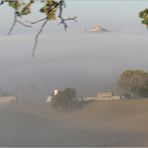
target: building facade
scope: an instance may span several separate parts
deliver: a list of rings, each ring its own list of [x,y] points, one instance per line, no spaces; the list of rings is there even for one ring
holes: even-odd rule
[[[122,98],[119,96],[115,96],[114,97],[113,92],[100,92],[96,94],[96,97],[83,97],[78,100],[81,101],[93,101],[106,100],[119,100]]]
[[[0,105],[7,104],[17,103],[17,100],[15,96],[0,96]]]

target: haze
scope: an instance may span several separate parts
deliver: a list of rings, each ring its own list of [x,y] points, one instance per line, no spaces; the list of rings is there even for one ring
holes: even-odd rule
[[[91,96],[95,95],[96,91],[116,91],[116,84],[120,74],[126,69],[131,68],[142,69],[147,70],[147,31],[144,25],[142,25],[138,16],[138,12],[144,8],[145,8],[148,2],[144,1],[86,1],[67,1],[67,7],[65,11],[65,16],[78,16],[78,22],[77,24],[70,22],[68,31],[65,33],[62,26],[56,26],[57,22],[50,22],[39,39],[39,44],[36,53],[38,58],[33,58],[31,55],[35,31],[36,33],[39,26],[38,24],[34,29],[24,28],[18,25],[11,36],[5,36],[7,33],[13,18],[11,11],[6,6],[1,8],[0,13],[1,23],[0,52],[0,63],[1,71],[0,80],[1,84],[0,89],[14,93],[19,88],[23,89],[23,91],[27,93],[31,86],[35,85],[40,92],[37,96],[31,97],[28,96],[29,100],[33,100],[38,97],[36,100],[44,102],[50,92],[55,88],[62,89],[66,87],[74,87],[78,92],[78,96]],[[97,25],[100,25],[112,32],[104,33],[93,34],[84,32]],[[36,10],[34,15],[36,19],[41,18],[42,14],[38,16]],[[34,8],[38,8],[39,6],[35,4]],[[4,18],[3,13],[7,14]],[[29,19],[33,19],[31,15]]]
[[[97,92],[113,92],[118,96],[117,87],[117,82],[121,73],[127,69],[139,69],[148,70],[148,52],[147,45],[148,31],[145,25],[142,25],[137,13],[148,6],[148,1],[136,0],[121,1],[113,0],[94,0],[96,1],[84,0],[78,1],[66,0],[67,7],[64,16],[78,16],[78,23],[69,22],[68,32],[64,32],[63,26],[58,26],[58,21],[54,22],[49,22],[40,37],[36,52],[36,58],[32,57],[32,49],[35,35],[41,24],[35,25],[32,29],[24,28],[21,26],[17,25],[11,36],[6,36],[13,20],[13,11],[6,6],[0,7],[0,70],[0,92],[10,93],[18,98],[9,95],[8,99],[19,98],[21,102],[4,105],[0,104],[0,146],[22,147],[25,146],[42,146],[66,146],[70,147],[77,146],[98,146],[135,146],[148,146],[148,130],[147,126],[148,120],[148,99],[128,99],[95,101],[90,103],[79,102],[75,100],[73,101],[75,108],[67,111],[53,108],[50,103],[45,102],[48,96],[52,93],[54,88],[59,89],[72,88],[76,89],[78,97],[87,96],[95,96]],[[33,6],[34,14],[24,19],[27,20],[37,20],[45,16],[37,13],[39,8],[39,4]],[[111,32],[90,33],[89,29],[98,25],[108,30]]]

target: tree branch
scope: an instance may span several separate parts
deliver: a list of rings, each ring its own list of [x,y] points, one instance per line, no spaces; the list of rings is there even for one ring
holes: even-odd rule
[[[60,20],[61,21],[57,24],[59,25],[63,24],[64,28],[65,32],[68,28],[67,21],[73,21],[78,22],[76,21],[77,17],[76,16],[74,17],[64,18],[63,15],[63,9],[66,7],[65,0],[53,0],[49,1],[45,0],[41,0],[42,3],[43,1],[45,5],[40,9],[40,12],[44,13],[46,16],[46,17],[39,20],[32,22],[34,21],[20,21],[22,20],[18,18],[21,17],[27,14],[31,13],[30,7],[25,7],[25,10],[21,3],[19,3],[19,0],[0,0],[0,5],[1,5],[6,2],[7,2],[9,6],[11,6],[14,10],[14,19],[11,27],[7,35],[10,35],[14,29],[17,23],[25,27],[33,27],[30,25],[36,24],[40,22],[43,22],[39,30],[35,36],[34,43],[32,51],[32,56],[35,57],[36,57],[35,53],[38,43],[39,37],[48,21],[50,20],[54,20],[57,11],[59,12],[58,17]],[[16,6],[12,5],[14,4],[9,2],[18,2]],[[28,3],[29,5],[34,2],[34,0],[30,0],[30,3]],[[23,10],[27,11],[26,13],[22,13]],[[28,9],[30,10],[27,10]]]
[[[75,17],[64,19],[62,19],[60,23],[57,25],[59,25],[67,21],[71,21],[72,19],[76,24],[77,22],[76,18],[77,19],[76,15]]]
[[[15,11],[14,15],[14,19],[11,27],[7,35],[10,35],[12,32],[16,24],[17,20],[17,15]]]
[[[34,44],[32,51],[32,56],[35,57],[36,57],[35,53],[37,45],[38,45],[38,41],[39,37],[43,30],[48,21],[48,19],[46,19],[42,25],[38,33],[36,34]]]
[[[47,19],[47,17],[46,16],[45,18],[38,20],[34,22],[31,22],[30,20],[30,24],[34,24],[38,23]]]
[[[66,21],[73,20],[76,22],[78,21],[76,21],[77,17],[76,16],[71,18],[64,19],[63,16],[63,6],[65,6],[65,2],[66,1],[62,0],[59,2],[59,16],[58,16],[60,19],[61,20],[59,24],[57,25],[63,24],[65,32],[67,30],[68,26],[66,22]]]
[[[10,35],[14,29],[14,28],[16,25],[16,23],[18,23],[25,27],[33,27],[22,22],[17,19],[18,16],[16,12],[14,14],[14,19],[11,27],[7,35]]]
[[[60,2],[55,5],[51,5],[50,7],[54,6],[51,10],[49,7],[48,14],[49,14],[56,8],[59,6]],[[45,20],[49,18],[47,17],[44,18],[33,22],[30,21],[30,24],[35,24]]]
[[[39,37],[43,30],[48,21],[48,16],[47,14],[47,17],[42,19],[35,22],[32,22],[32,24],[38,23],[39,22],[44,21],[38,33],[36,34],[34,44],[32,51],[32,56],[35,57],[36,57],[35,53],[37,45],[38,45],[38,41]],[[60,2],[55,5],[52,6],[55,6],[51,9],[50,10],[51,5],[50,8],[49,6],[48,13],[49,14],[56,8],[59,6]]]
[[[25,27],[33,27],[31,26],[26,24],[18,20],[17,21],[18,23]]]

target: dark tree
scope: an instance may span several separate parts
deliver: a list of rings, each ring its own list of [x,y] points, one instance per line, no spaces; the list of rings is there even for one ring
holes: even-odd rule
[[[66,110],[71,110],[72,108],[75,104],[77,102],[76,97],[76,90],[72,88],[67,88],[62,91],[59,91],[58,94],[54,95],[53,93],[52,97],[52,101],[51,103],[54,108],[58,108]]]

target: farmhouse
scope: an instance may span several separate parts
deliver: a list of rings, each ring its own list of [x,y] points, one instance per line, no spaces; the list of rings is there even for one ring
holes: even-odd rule
[[[118,96],[114,96],[113,93],[114,92],[102,92],[100,93],[101,92],[97,93],[97,99],[100,100],[118,100],[122,97]]]
[[[122,98],[119,96],[115,96],[114,97],[113,92],[100,92],[96,94],[96,97],[83,97],[78,100],[81,101],[92,101],[105,100],[118,100]]]
[[[7,104],[16,103],[17,101],[16,97],[14,96],[0,96],[0,105]]]

